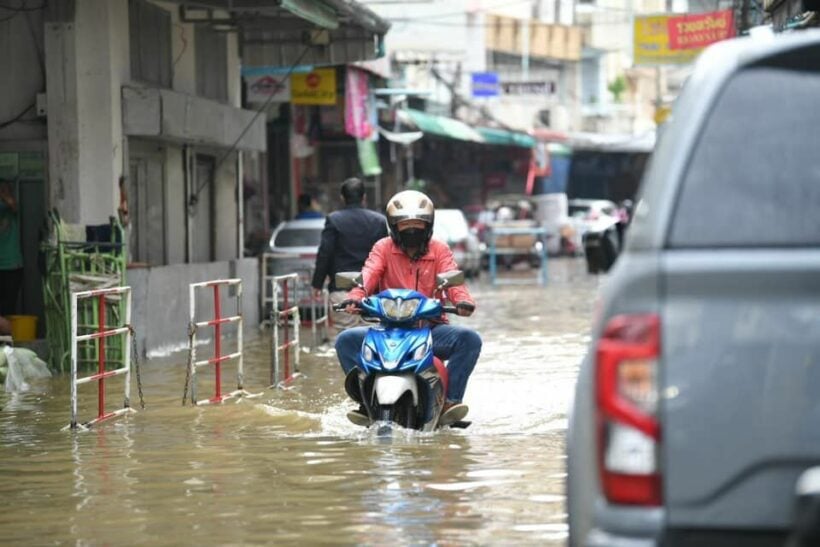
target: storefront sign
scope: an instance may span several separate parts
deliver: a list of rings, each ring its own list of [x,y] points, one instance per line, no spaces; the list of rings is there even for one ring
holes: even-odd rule
[[[373,137],[375,131],[370,110],[370,103],[368,79],[367,73],[357,68],[348,67],[346,76],[345,99],[345,132],[349,135],[358,139],[367,139]]]
[[[290,79],[284,75],[278,75],[264,74],[255,76],[245,76],[247,91],[247,100],[252,103],[279,102],[289,102],[291,98]]]
[[[657,15],[653,16],[636,16],[634,20],[634,65],[688,64],[692,62],[700,51],[695,49],[679,50],[673,50],[669,47],[668,24],[670,17],[665,15]]]
[[[667,22],[669,41],[670,50],[693,49],[701,49],[713,43],[733,37],[735,33],[732,9],[713,12],[678,16],[669,18]]]
[[[502,82],[501,85],[505,95],[550,95],[556,93],[556,86],[555,82],[541,81],[527,81],[525,82]]]
[[[500,87],[498,74],[494,72],[483,72],[481,73],[472,73],[471,78],[472,97],[496,97],[500,95]]]
[[[336,93],[336,68],[323,68],[317,69],[305,74],[291,74],[291,103],[297,105],[335,105],[337,100]]]
[[[634,23],[634,65],[686,64],[691,63],[704,47],[712,43],[734,36],[734,26],[731,9],[723,11],[684,15],[668,15],[636,16]]]

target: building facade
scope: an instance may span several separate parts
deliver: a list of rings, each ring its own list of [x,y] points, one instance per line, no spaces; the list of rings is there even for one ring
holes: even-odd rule
[[[128,256],[127,281],[134,289],[134,321],[141,350],[150,355],[183,347],[187,340],[187,283],[217,278],[240,277],[244,281],[245,325],[255,325],[259,318],[258,259],[245,257],[245,193],[258,193],[266,181],[267,133],[264,115],[243,106],[241,67],[249,59],[286,68],[299,63],[332,64],[377,57],[386,26],[354,2],[331,0],[237,7],[231,1],[76,0],[44,2],[21,2],[19,9],[0,7],[0,46],[14,54],[0,58],[0,67],[11,76],[0,85],[0,175],[14,179],[21,204],[26,280],[21,311],[42,316],[43,302],[36,256],[46,211],[56,211],[67,225],[92,226],[109,223],[112,216],[126,228]]]

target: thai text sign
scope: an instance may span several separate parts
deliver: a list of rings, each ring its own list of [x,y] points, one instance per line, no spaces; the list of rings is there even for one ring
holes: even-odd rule
[[[320,69],[316,69],[308,73],[291,75],[291,90],[292,104],[299,105],[335,105],[337,100],[336,93],[336,70],[333,68],[324,68]]]
[[[731,9],[723,11],[685,15],[666,15],[636,16],[634,23],[634,65],[686,64],[692,62],[706,45],[734,36],[734,28]]]
[[[721,11],[670,17],[667,22],[669,41],[669,48],[673,50],[688,49],[700,49],[718,41],[727,39],[735,35],[732,9]]]

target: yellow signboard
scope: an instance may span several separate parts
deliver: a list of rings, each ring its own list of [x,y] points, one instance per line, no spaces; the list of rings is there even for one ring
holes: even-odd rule
[[[654,15],[652,16],[636,16],[634,23],[634,65],[688,64],[692,62],[703,49],[670,49],[668,27],[670,16],[666,15]]]
[[[335,105],[337,101],[336,84],[336,70],[333,68],[323,68],[321,69],[315,69],[308,73],[291,75],[291,103],[297,105]]]

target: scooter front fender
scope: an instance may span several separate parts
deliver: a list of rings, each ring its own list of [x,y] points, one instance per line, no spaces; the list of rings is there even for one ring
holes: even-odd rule
[[[413,404],[418,407],[419,401],[416,378],[414,374],[408,373],[409,374],[389,375],[381,375],[376,378],[374,384],[374,390],[380,405],[393,405],[405,392],[410,391],[413,396]]]

